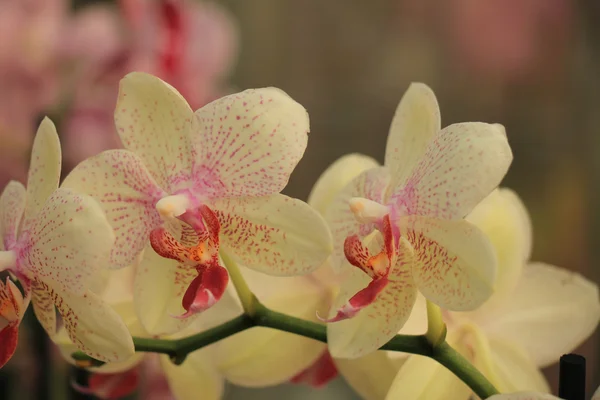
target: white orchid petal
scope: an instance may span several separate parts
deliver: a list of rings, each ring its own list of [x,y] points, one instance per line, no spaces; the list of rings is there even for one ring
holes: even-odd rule
[[[475,225],[487,235],[493,245],[498,261],[498,268],[496,280],[494,286],[494,295],[489,301],[503,301],[506,296],[510,296],[520,277],[523,267],[531,255],[532,233],[531,222],[525,207],[517,195],[511,189],[497,189],[487,196],[465,219]]]
[[[77,166],[67,177],[61,187],[71,188],[90,195],[100,202],[109,222],[115,231],[116,237],[116,242],[110,257],[111,266],[120,267],[131,265],[147,243],[150,231],[161,224],[161,219],[155,208],[155,203],[166,194],[157,184],[144,165],[142,160],[135,154],[126,150],[109,150],[88,159]]]
[[[182,299],[185,292],[193,280],[199,275],[193,265],[185,265],[177,261],[159,256],[149,245],[144,251],[143,258],[136,270],[134,289],[134,302],[136,312],[141,323],[149,334],[156,335],[169,334],[180,331],[191,324],[195,320],[196,316],[183,319],[174,318],[187,312],[182,305]]]
[[[218,216],[221,227],[221,249],[242,264],[252,269],[274,275],[285,276],[306,274],[321,266],[332,252],[332,240],[328,226],[318,212],[302,201],[279,194],[269,196],[220,199],[214,200],[211,205]]]
[[[361,173],[365,171],[379,166],[378,162],[373,158],[359,154],[348,154],[338,159],[323,172],[315,184],[308,198],[308,203],[323,215],[325,215],[327,209],[333,202],[336,197],[349,182]]]
[[[379,167],[366,170],[349,182],[337,196],[325,214],[325,218],[331,228],[334,250],[332,260],[332,267],[339,271],[341,266],[345,265],[348,266],[344,252],[344,245],[345,239],[349,236],[359,234],[364,237],[371,232],[365,230],[357,220],[353,212],[350,207],[350,200],[353,198],[365,198],[383,204],[390,177],[388,171],[385,167]]]
[[[402,238],[398,251],[398,259],[396,265],[391,267],[387,284],[371,304],[361,309],[356,316],[342,321],[329,323],[327,327],[328,340],[330,353],[336,358],[357,358],[373,352],[382,346],[394,336],[406,323],[416,300],[417,290],[411,275],[413,253],[409,244]],[[370,283],[371,279],[363,272],[358,269],[353,269],[347,280],[343,282],[341,290],[330,311],[330,317],[334,316],[338,309],[348,302],[351,297]]]
[[[16,181],[10,181],[4,189],[0,198],[0,251],[8,248],[16,243],[19,226],[24,212],[26,200],[26,189],[22,184]]]
[[[249,89],[243,92],[227,96],[213,102],[196,111],[197,132],[194,141],[198,161],[194,168],[194,178],[205,194],[215,197],[262,196],[280,192],[285,186],[293,170],[303,155],[307,144],[309,129],[309,119],[306,110],[284,92],[276,88]]]
[[[59,139],[54,125],[50,119],[44,118],[38,129],[33,145],[27,183],[27,198],[24,216],[24,221],[32,218],[41,210],[45,202],[58,187],[60,178],[61,166],[61,149]]]
[[[411,355],[402,366],[395,378],[387,395],[386,400],[394,400],[398,399],[407,400],[469,400],[471,393],[469,387],[458,378],[450,371],[436,361],[427,357],[416,355]]]
[[[56,190],[48,200],[38,215],[30,224],[27,231],[25,249],[21,258],[19,267],[22,273],[36,280],[43,281],[62,291],[66,290],[76,293],[82,294],[86,291],[85,285],[98,270],[106,266],[115,238],[114,234],[99,204],[90,196],[78,194],[68,189],[61,188]]]
[[[53,292],[50,287],[42,282],[33,281],[31,287],[31,301],[35,315],[41,325],[49,336],[52,338],[57,334],[57,326],[56,311],[54,303],[55,300],[52,296]]]
[[[168,381],[172,394],[179,400],[196,400],[200,397],[204,400],[221,400],[224,390],[224,379],[217,370],[214,364],[211,348],[204,348],[191,353],[181,365],[176,365],[172,363],[168,356],[160,355],[160,363]]]
[[[444,219],[462,219],[501,182],[512,160],[512,153],[505,135],[500,129],[491,124],[479,123],[461,123],[446,127],[430,142],[424,156],[412,172],[405,185],[399,186],[392,195],[392,201],[399,207],[405,209],[408,214]]]
[[[496,269],[496,257],[488,238],[475,226],[463,220],[455,221],[441,220],[419,217],[407,217],[400,220],[400,228],[414,248],[415,254],[415,263],[413,269],[413,276],[421,293],[431,301],[448,310],[459,311],[474,310],[491,296]]]
[[[487,332],[521,344],[531,355],[537,366],[544,367],[558,361],[561,355],[571,352],[585,340],[596,328],[600,319],[600,303],[597,285],[578,274],[558,267],[540,263],[527,265],[523,270],[523,274],[515,290],[507,300],[493,312],[494,318],[490,318],[484,326]]]
[[[169,191],[176,188],[178,182],[189,178],[195,156],[193,151],[191,134],[193,121],[193,112],[187,102],[173,87],[156,77],[145,73],[133,72],[124,77],[120,83],[118,100],[115,111],[115,124],[124,146],[138,155],[158,183],[164,188]]]
[[[420,83],[412,83],[402,98],[395,112],[386,144],[385,166],[389,168],[392,177],[391,188],[403,185],[410,174],[425,153],[427,146],[431,140],[441,129],[441,120],[439,106],[434,93],[427,85]]]

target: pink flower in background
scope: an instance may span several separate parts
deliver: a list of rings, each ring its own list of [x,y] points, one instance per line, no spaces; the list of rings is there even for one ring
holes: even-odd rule
[[[116,102],[119,80],[130,71],[143,71],[159,76],[179,90],[193,108],[198,108],[221,95],[220,81],[228,72],[236,54],[237,42],[235,28],[226,12],[214,4],[187,0],[121,0],[118,9],[105,6],[92,6],[78,13],[74,19],[66,36],[65,53],[76,61],[72,105],[64,125],[66,154],[72,166],[83,159],[109,148],[121,147],[114,128],[113,113]]]
[[[0,85],[2,92],[0,99],[0,170],[0,186],[4,186],[10,179],[25,180],[27,173],[27,163],[34,132],[38,122],[38,117],[51,104],[55,102],[58,90],[58,64],[55,55],[61,35],[61,31],[66,15],[67,5],[64,0],[6,0],[0,2]]]
[[[489,77],[511,80],[545,69],[557,58],[556,52],[564,48],[573,17],[573,8],[570,1],[562,0],[453,0],[446,5],[445,12],[438,14],[454,52],[458,59],[467,69]]]

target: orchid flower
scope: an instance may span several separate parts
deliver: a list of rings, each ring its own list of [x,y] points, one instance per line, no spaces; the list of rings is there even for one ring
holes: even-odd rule
[[[549,387],[540,369],[557,362],[561,355],[571,352],[593,333],[600,320],[600,300],[597,285],[577,274],[558,267],[540,263],[527,263],[531,250],[531,228],[526,210],[517,196],[509,189],[501,189],[494,192],[472,211],[467,218],[489,236],[496,250],[499,266],[494,295],[478,309],[470,312],[445,312],[444,317],[448,330],[447,341],[468,359],[502,392],[525,391],[549,392]],[[458,378],[433,360],[412,354],[401,367],[389,391],[388,399],[447,399],[468,400],[473,392]],[[424,313],[413,317],[424,320]]]
[[[326,348],[325,344],[308,338],[281,331],[256,326],[191,353],[181,365],[175,366],[166,355],[145,355],[139,352],[133,357],[118,363],[108,363],[98,367],[89,368],[92,372],[104,376],[93,379],[93,386],[83,390],[96,395],[118,393],[131,389],[132,380],[137,376],[133,371],[142,362],[156,363],[165,375],[170,388],[176,399],[196,399],[201,392],[204,400],[220,399],[223,395],[223,387],[226,380],[237,385],[252,387],[270,386],[287,382],[318,361]],[[316,320],[314,309],[331,297],[322,284],[309,276],[287,277],[283,278],[270,276],[241,267],[244,277],[263,304],[277,311],[284,312],[299,318]],[[98,294],[119,313],[133,335],[141,337],[152,337],[138,321],[133,305],[135,267],[128,267],[123,269],[110,271],[107,283],[96,288]],[[175,339],[200,332],[227,321],[242,314],[243,310],[230,284],[221,301],[201,315],[192,324],[176,334],[159,336],[165,339]],[[63,356],[71,363],[76,363],[70,356],[76,348],[63,331],[54,340],[59,347]]]
[[[136,279],[136,306],[142,323],[150,334],[159,334],[177,331],[187,323],[170,317],[184,312],[184,317],[207,308],[218,300],[227,284],[227,275],[217,258],[220,250],[250,268],[275,275],[287,276],[307,273],[317,267],[329,256],[332,247],[330,233],[322,217],[306,204],[278,193],[285,186],[292,171],[302,156],[307,143],[309,125],[306,110],[280,90],[273,88],[249,90],[222,98],[194,112],[176,90],[156,77],[142,73],[131,73],[121,81],[119,98],[115,114],[117,128],[126,150],[110,150],[83,162],[66,179],[64,185],[92,195],[101,202],[117,236],[111,260],[116,267],[129,265],[150,241],[153,249],[146,251]]]
[[[328,337],[331,354],[335,357],[355,358],[376,350],[393,336],[408,319],[419,291],[432,302],[450,310],[473,310],[491,296],[496,264],[493,250],[488,240],[479,229],[462,218],[498,185],[511,163],[512,155],[502,126],[482,123],[460,123],[440,130],[440,113],[433,91],[423,84],[412,84],[401,100],[393,120],[387,143],[384,167],[380,167],[374,160],[364,162],[362,172],[343,188],[325,212],[325,217],[331,228],[334,239],[334,265],[347,275],[328,318]],[[323,181],[337,181],[337,168],[332,167],[319,178]],[[327,198],[332,196],[316,194],[313,196]]]
[[[61,165],[60,143],[54,126],[49,119],[43,119],[34,141],[28,177],[27,188],[15,181],[9,183],[0,197],[0,270],[9,272],[19,280],[24,289],[24,297],[10,280],[0,287],[1,313],[3,346],[1,364],[5,363],[16,348],[16,329],[30,300],[37,318],[50,337],[56,335],[57,327],[56,306],[69,336],[76,344],[79,349],[101,360],[118,360],[133,354],[133,343],[125,326],[116,313],[86,287],[108,259],[114,240],[114,234],[98,203],[89,196],[79,194],[68,189],[58,188]]]

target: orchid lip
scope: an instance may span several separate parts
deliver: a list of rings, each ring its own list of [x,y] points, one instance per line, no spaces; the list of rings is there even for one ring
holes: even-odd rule
[[[16,266],[17,260],[17,256],[14,250],[9,250],[7,251],[0,251],[0,272],[3,271],[10,269],[14,269]]]

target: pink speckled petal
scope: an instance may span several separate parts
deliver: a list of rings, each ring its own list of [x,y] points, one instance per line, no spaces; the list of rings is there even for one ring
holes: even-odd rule
[[[67,291],[60,291],[46,284],[47,296],[52,299],[62,317],[64,325],[69,337],[77,347],[80,350],[99,360],[110,362],[124,361],[133,356],[135,352],[132,338],[127,327],[117,312],[97,295],[89,290],[80,295]]]
[[[109,222],[115,231],[116,241],[110,257],[110,267],[124,267],[132,264],[135,258],[143,249],[148,242],[148,238],[151,231],[162,223],[161,218],[155,208],[155,203],[166,194],[157,184],[148,171],[140,158],[133,153],[126,150],[109,150],[88,159],[77,166],[67,177],[62,185],[90,195],[100,202]]]
[[[6,283],[0,282],[0,328],[4,328],[4,324],[18,323],[22,319],[27,307],[26,301],[24,299],[22,294],[13,281],[8,276],[6,279]]]
[[[327,324],[327,330],[329,350],[334,358],[357,358],[368,354],[379,348],[394,336],[403,326],[409,317],[417,296],[417,289],[411,275],[413,252],[407,241],[401,238],[396,263],[390,270],[387,284],[370,305],[364,308],[354,317],[338,322]],[[358,269],[354,269],[347,280],[343,282],[341,291],[333,305],[330,316],[339,308],[348,301],[351,296],[369,283],[370,278]]]
[[[155,253],[149,245],[144,252],[143,258],[136,270],[134,285],[134,303],[137,316],[141,323],[149,334],[156,335],[170,334],[182,330],[196,319],[191,317],[183,320],[174,318],[187,312],[182,306],[182,299],[191,282],[199,275],[193,265],[187,265],[171,259],[164,258]]]
[[[512,154],[504,130],[496,125],[475,122],[455,124],[443,129],[429,144],[424,156],[412,172],[405,185],[397,188],[391,198],[406,214],[424,216],[443,219],[460,219],[464,217],[498,185],[506,173],[512,161]]]
[[[38,129],[34,142],[32,151],[27,183],[27,198],[24,216],[25,221],[34,217],[42,208],[47,199],[58,187],[60,178],[61,166],[61,149],[59,139],[54,125],[50,119],[44,118]]]
[[[407,217],[400,219],[399,224],[401,232],[413,246],[415,253],[413,276],[421,293],[431,301],[446,309],[454,311],[469,311],[478,307],[490,297],[493,292],[493,285],[496,273],[497,262],[494,250],[487,236],[475,226],[464,220],[454,221],[440,220],[421,217]]]
[[[221,248],[245,266],[272,275],[285,276],[306,274],[321,266],[331,253],[332,249],[331,235],[325,221],[315,210],[302,201],[279,194],[269,196],[222,199],[214,201],[211,206],[218,216],[221,227]]]
[[[424,155],[430,141],[441,129],[441,120],[439,107],[434,93],[427,85],[420,83],[412,83],[402,98],[396,110],[391,126],[387,141],[385,159],[385,166],[389,168],[392,177],[391,182],[391,187],[397,187],[404,184],[413,169]]]
[[[68,189],[60,188],[53,193],[29,228],[24,234],[28,240],[20,257],[20,272],[36,280],[43,281],[62,291],[67,290],[79,294],[85,293],[87,281],[100,269],[106,267],[115,238],[114,234],[99,204],[90,196],[78,194]]]
[[[280,192],[285,186],[293,170],[303,155],[307,144],[309,128],[309,119],[306,110],[281,90],[274,88],[248,90],[221,98],[196,111],[197,128],[194,139],[198,162],[194,169],[194,178],[197,189],[214,197],[243,196],[262,196]]]
[[[185,100],[173,87],[156,77],[149,74],[138,72],[129,73],[120,83],[118,100],[115,112],[115,123],[124,147],[136,153],[141,159],[158,183],[164,188],[171,192],[180,182],[187,180],[191,172],[193,160],[196,156],[192,150],[190,133],[192,128],[193,111]]]
[[[10,181],[4,189],[0,198],[0,250],[4,250],[13,246],[16,242],[18,230],[23,214],[25,208],[26,196],[26,189],[21,183],[14,181]]]
[[[324,216],[336,197],[349,182],[361,173],[367,170],[378,167],[379,163],[373,158],[360,154],[349,154],[340,158],[330,165],[321,175],[313,187],[307,201],[309,205],[315,208]]]
[[[335,198],[325,214],[325,218],[331,229],[334,248],[333,267],[338,269],[343,265],[348,265],[344,253],[344,244],[347,237],[357,234],[362,237],[370,233],[374,228],[374,226],[362,225],[358,222],[350,208],[349,200],[354,197],[366,198],[377,202],[381,204],[385,204],[384,200],[385,193],[388,187],[390,177],[388,171],[385,167],[378,167],[364,171],[353,179]]]
[[[35,315],[41,325],[49,336],[52,338],[57,334],[57,325],[56,312],[54,302],[52,295],[53,292],[47,284],[41,281],[37,281],[33,280],[31,284],[31,301]]]

